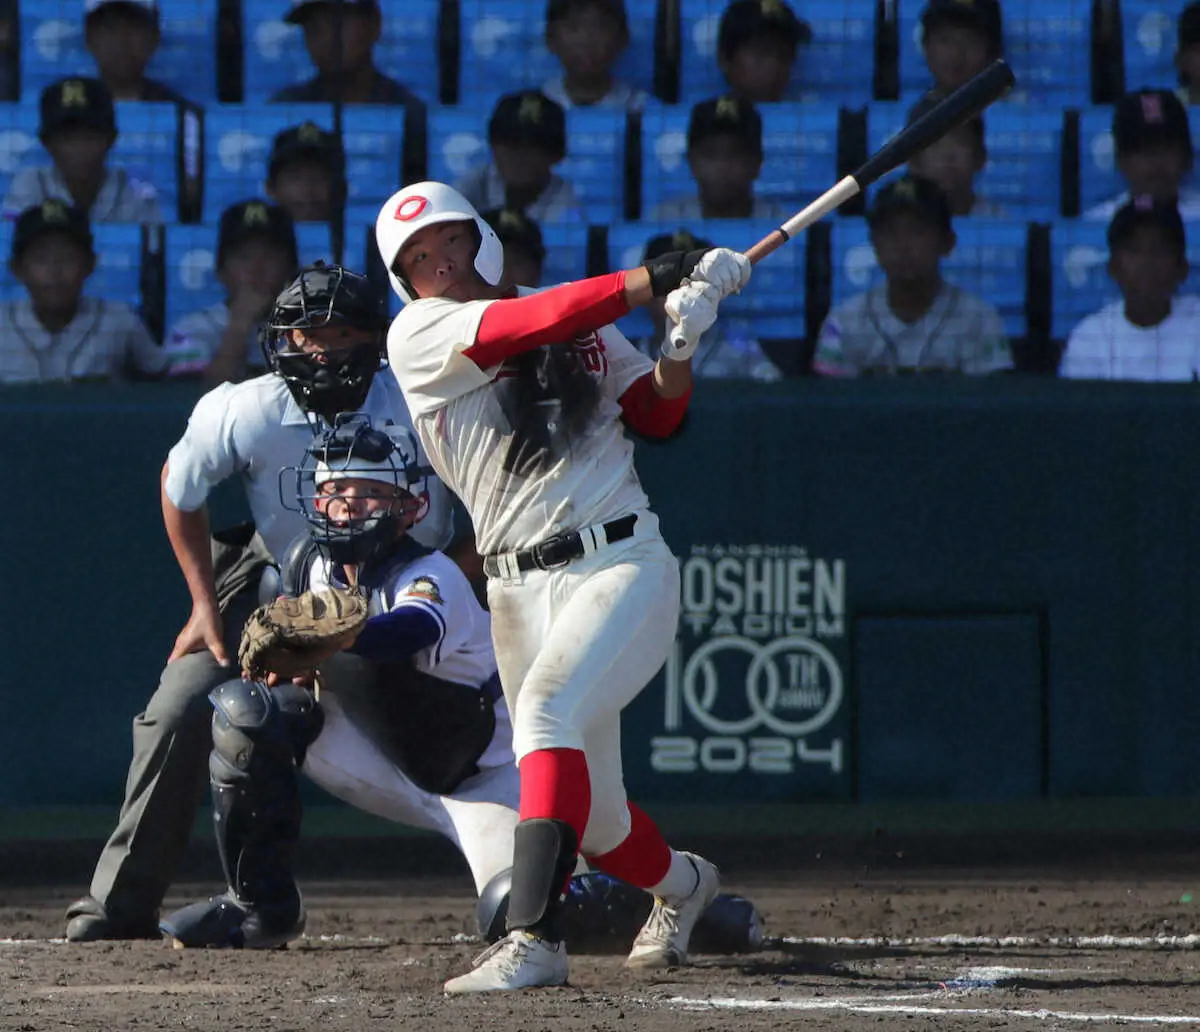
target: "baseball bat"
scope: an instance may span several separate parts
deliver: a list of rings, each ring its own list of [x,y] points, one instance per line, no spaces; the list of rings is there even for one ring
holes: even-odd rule
[[[846,176],[814,201],[746,251],[746,256],[753,265],[784,244],[797,233],[811,225],[940,138],[956,126],[978,114],[1009,91],[1016,79],[1006,61],[998,59],[948,95],[918,120],[900,131],[852,174]]]

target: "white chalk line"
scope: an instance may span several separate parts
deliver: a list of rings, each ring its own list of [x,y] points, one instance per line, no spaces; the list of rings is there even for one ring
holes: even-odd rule
[[[912,937],[798,937],[788,936],[766,940],[763,947],[770,949],[773,945],[866,948],[958,947],[999,949],[1023,947],[1041,947],[1102,950],[1107,949],[1137,949],[1188,950],[1200,948],[1200,935],[1193,934],[1182,936],[1119,936],[1113,935],[1091,936],[971,936],[951,934],[942,936]]]

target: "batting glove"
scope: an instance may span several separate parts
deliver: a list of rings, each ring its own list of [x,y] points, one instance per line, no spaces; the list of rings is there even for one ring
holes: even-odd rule
[[[661,347],[661,353],[664,358],[673,361],[684,361],[690,359],[696,350],[702,335],[716,322],[718,305],[722,295],[714,284],[694,281],[682,286],[669,293],[665,302],[666,312],[672,325]]]
[[[745,255],[727,248],[715,248],[706,252],[688,275],[688,280],[692,282],[703,282],[715,286],[720,293],[720,300],[740,291],[749,281],[751,273],[751,265]]]

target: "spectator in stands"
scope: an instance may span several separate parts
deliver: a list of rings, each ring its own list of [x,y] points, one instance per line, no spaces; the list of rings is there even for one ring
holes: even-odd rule
[[[312,79],[279,90],[270,100],[282,103],[331,102],[339,98],[345,103],[405,106],[412,113],[424,112],[424,104],[407,87],[383,74],[374,63],[374,50],[382,32],[382,13],[376,0],[293,0],[292,7],[283,20],[302,28],[308,53],[317,73]],[[341,47],[339,53],[337,20],[341,18]]]
[[[175,377],[201,377],[209,384],[240,381],[250,372],[262,373],[267,365],[259,343],[259,329],[280,290],[294,276],[300,264],[293,222],[284,207],[256,199],[233,204],[223,212],[219,224],[215,274],[226,292],[226,299],[205,309],[183,316],[169,332],[165,348],[169,363],[168,375]]]
[[[562,66],[562,75],[545,82],[542,91],[565,110],[577,107],[624,110],[641,110],[646,100],[644,92],[614,76],[614,66],[629,42],[629,29],[624,0],[548,0],[546,10],[546,46]]]
[[[1189,105],[1200,104],[1200,2],[1194,2],[1187,5],[1181,12],[1178,24],[1178,35],[1175,61],[1178,72],[1180,87],[1178,94],[1182,102]]]
[[[1003,34],[1001,8],[997,0],[930,0],[921,15],[922,48],[935,88],[950,91],[965,83],[1003,53]]]
[[[537,223],[522,211],[511,209],[493,209],[481,213],[486,222],[496,231],[503,248],[503,271],[500,285],[507,290],[517,286],[537,287],[541,285],[546,251],[541,230]]]
[[[1005,214],[1002,208],[982,197],[975,191],[975,180],[987,164],[984,119],[980,114],[958,125],[908,161],[908,171],[911,175],[932,180],[944,191],[954,217],[971,215],[987,218],[1000,218]],[[935,107],[941,94],[931,90],[909,110],[907,122],[912,124]]]
[[[566,121],[564,109],[539,90],[524,90],[501,97],[490,118],[488,132],[491,160],[462,178],[455,186],[479,211],[505,207],[522,211],[540,223],[585,219],[582,207],[571,185],[552,169],[567,153]]]
[[[64,381],[154,378],[163,372],[167,359],[136,313],[125,304],[83,297],[84,285],[96,266],[92,234],[85,213],[55,198],[26,209],[17,217],[12,240],[10,270],[27,292],[29,298],[0,304],[0,384]]]
[[[1112,130],[1116,168],[1129,186],[1129,191],[1088,210],[1084,217],[1091,220],[1111,220],[1117,210],[1132,196],[1150,196],[1176,205],[1185,221],[1200,218],[1200,192],[1184,183],[1192,169],[1194,158],[1192,138],[1186,110],[1175,93],[1164,89],[1148,89],[1126,94],[1115,106]]]
[[[881,188],[867,215],[874,253],[885,278],[884,283],[839,305],[826,319],[818,338],[814,370],[825,375],[859,375],[928,372],[979,374],[1010,367],[1011,359],[1000,316],[990,304],[943,280],[940,262],[952,252],[956,242],[949,205],[943,192],[931,181],[905,176]]]
[[[759,342],[747,332],[745,327],[722,318],[701,336],[700,343],[692,358],[692,376],[705,378],[746,379],[772,382],[781,378],[781,372],[764,353]],[[714,246],[711,242],[697,238],[689,231],[681,229],[673,234],[664,234],[651,238],[644,247],[643,262],[673,251],[709,250]],[[633,341],[634,345],[653,359],[657,359],[668,330],[665,297],[656,297],[647,304],[646,311],[654,325],[651,337]]]
[[[692,107],[687,134],[687,162],[697,187],[697,195],[666,200],[655,206],[650,215],[652,220],[683,223],[707,218],[740,218],[785,219],[790,213],[776,202],[754,196],[754,185],[761,171],[763,161],[762,120],[755,106],[747,100],[726,96],[701,102]]]
[[[1109,274],[1119,289],[1121,298],[1082,320],[1069,336],[1059,370],[1060,376],[1072,378],[1163,381],[1200,379],[1200,298],[1192,296],[1175,297],[1188,275],[1184,221],[1175,205],[1148,197],[1139,197],[1121,206],[1108,227]]]
[[[84,38],[87,48],[95,60],[101,78],[116,100],[181,102],[181,95],[167,86],[146,76],[146,69],[160,42],[159,9],[155,0],[85,0]]]
[[[287,210],[294,222],[329,222],[344,203],[345,191],[344,154],[338,138],[310,121],[283,130],[275,136],[269,158],[266,185],[269,198]]]
[[[790,6],[782,0],[734,0],[724,11],[719,24],[717,52],[719,67],[728,85],[730,94],[756,104],[784,100],[795,69],[799,47],[812,41],[812,31],[808,23],[798,18]]]
[[[108,222],[160,223],[162,219],[155,190],[151,185],[132,178],[122,166],[108,167],[108,154],[117,138],[114,101],[107,87],[98,79],[78,77],[64,79],[48,85],[41,93],[39,135],[54,164],[21,170],[14,178],[2,208],[9,217],[52,197],[83,210],[91,223]]]

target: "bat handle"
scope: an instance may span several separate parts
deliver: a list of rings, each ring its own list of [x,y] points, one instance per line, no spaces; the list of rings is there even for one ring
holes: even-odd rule
[[[799,232],[813,224],[860,192],[860,187],[854,177],[848,175],[806,207],[792,216],[781,226],[749,248],[745,253],[752,266],[777,249]]]

